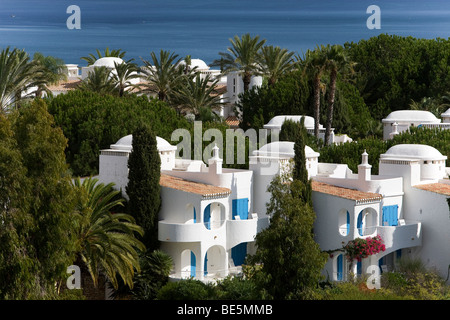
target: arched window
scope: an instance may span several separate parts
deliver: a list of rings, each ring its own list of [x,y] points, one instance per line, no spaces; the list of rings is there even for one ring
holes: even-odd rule
[[[225,219],[225,210],[224,206],[220,203],[216,202],[212,203],[211,203],[205,208],[203,217],[203,221],[205,226],[208,230],[215,229],[216,229],[222,226]]]
[[[363,236],[369,235],[375,232],[378,219],[377,220],[378,214],[374,209],[370,208],[367,208],[363,210],[358,214],[357,223],[358,235]]]
[[[359,235],[362,236],[364,235],[363,225],[364,211],[362,211],[358,214],[357,223],[357,227]]]
[[[185,223],[196,223],[197,218],[196,215],[196,210],[193,204],[188,204],[186,205],[185,214]]]

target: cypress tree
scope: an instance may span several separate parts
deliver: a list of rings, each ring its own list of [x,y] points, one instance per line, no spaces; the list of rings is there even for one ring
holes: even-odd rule
[[[304,126],[304,119],[303,117],[297,131],[294,136],[295,140],[294,149],[294,159],[293,178],[294,182],[297,181],[295,184],[298,189],[299,195],[303,200],[304,202],[308,204],[312,207],[312,189],[311,182],[308,178],[308,174],[306,166],[305,145],[306,136],[307,132]]]
[[[160,246],[157,237],[158,213],[160,209],[161,202],[160,193],[160,167],[161,163],[159,154],[157,148],[157,143],[156,136],[148,125],[142,124],[132,134],[133,138],[132,145],[133,149],[129,157],[128,165],[129,171],[128,178],[129,180],[126,188],[126,192],[129,198],[128,207],[128,212],[136,219],[136,223],[144,229],[144,235],[142,240],[148,250],[155,250]]]

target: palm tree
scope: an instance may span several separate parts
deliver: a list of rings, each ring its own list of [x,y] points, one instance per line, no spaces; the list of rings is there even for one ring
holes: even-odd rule
[[[193,80],[191,77],[185,77],[183,82],[178,89],[174,91],[170,100],[170,103],[178,109],[182,114],[191,113],[198,116],[202,110],[212,111],[218,109],[225,103],[221,101],[220,96],[214,92],[219,79],[212,80],[209,74],[202,78],[198,72]]]
[[[258,74],[259,61],[258,58],[259,57],[258,53],[261,48],[265,44],[266,40],[259,40],[259,36],[251,37],[250,34],[244,34],[240,39],[237,35],[233,39],[229,39],[232,45],[226,50],[229,52],[220,52],[219,54],[221,58],[213,62],[212,66],[220,66],[221,70],[226,74],[230,72],[237,71],[241,74],[244,86],[244,92],[247,92],[249,89],[252,75]]]
[[[117,57],[123,59],[126,53],[126,52],[119,49],[114,50],[110,51],[108,47],[104,50],[103,54],[99,49],[96,49],[97,56],[93,55],[92,53],[87,56],[83,57],[80,58],[88,63],[88,66],[93,65],[95,62],[97,60],[104,57]],[[126,61],[126,63],[130,63],[135,59],[130,59]]]
[[[49,85],[56,84],[62,80],[67,80],[67,68],[63,60],[52,56],[44,56],[42,53],[36,52],[33,57],[33,61],[35,61],[39,64],[42,69],[41,79],[39,79],[38,88],[36,92],[36,97],[41,97],[43,92],[49,94],[51,93],[47,86]]]
[[[114,80],[111,76],[111,70],[103,65],[102,67],[98,67],[94,68],[82,82],[79,86],[79,90],[93,91],[102,94],[113,94],[116,90],[116,84]]]
[[[141,227],[136,225],[133,216],[121,213],[111,213],[112,209],[123,205],[123,199],[118,197],[120,191],[114,191],[112,183],[106,185],[102,183],[98,184],[98,178],[87,178],[82,183],[79,177],[73,181],[73,186],[78,196],[77,207],[74,217],[75,230],[77,239],[78,256],[77,261],[85,266],[91,276],[95,286],[97,286],[100,272],[104,272],[115,289],[118,287],[118,274],[123,282],[131,288],[133,287],[133,278],[135,270],[140,272],[139,253],[145,251],[145,246],[135,237],[135,233],[142,235],[143,231]]]
[[[183,69],[177,66],[181,59],[178,59],[178,55],[169,51],[160,50],[159,59],[154,52],[151,52],[152,63],[146,60],[142,59],[145,67],[140,70],[144,76],[144,80],[146,80],[146,84],[140,86],[142,91],[146,90],[157,93],[159,100],[166,101],[174,88],[179,84],[183,74]]]
[[[123,96],[127,88],[135,86],[131,83],[132,78],[133,79],[139,78],[138,72],[138,68],[135,64],[129,63],[122,63],[118,64],[114,61],[115,69],[111,73],[111,78],[116,87],[116,90],[118,90],[119,97]]]
[[[38,64],[34,61],[30,61],[29,55],[24,50],[20,50],[15,48],[11,51],[9,47],[0,52],[0,110],[4,111],[15,103],[18,104],[22,98],[26,98],[21,94],[36,85],[37,81],[41,76],[42,70]]]
[[[263,76],[267,77],[269,87],[272,87],[282,75],[294,70],[295,64],[293,57],[294,53],[290,52],[286,49],[282,49],[277,46],[275,47],[271,45],[269,46],[263,46],[260,51],[258,59],[259,61],[258,69],[258,73]]]
[[[318,47],[314,51],[308,50],[305,55],[301,62],[303,68],[303,72],[308,74],[312,77],[313,81],[314,99],[313,98],[314,117],[315,121],[314,134],[317,139],[319,136],[320,106],[320,96],[322,89],[322,85],[321,80],[324,73],[326,69],[327,63],[327,58],[324,52],[324,46]]]
[[[348,57],[344,49],[341,45],[335,45],[331,46],[329,45],[323,49],[324,53],[326,56],[326,66],[330,73],[330,78],[328,98],[327,119],[325,136],[324,143],[326,146],[329,142],[333,118],[335,97],[337,77],[339,72],[353,71],[353,64],[348,61]]]

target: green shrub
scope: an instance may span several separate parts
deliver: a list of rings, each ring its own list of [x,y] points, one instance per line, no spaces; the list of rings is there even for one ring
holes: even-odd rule
[[[212,285],[208,285],[198,280],[190,279],[173,282],[170,282],[163,286],[158,293],[157,298],[159,300],[205,300],[210,299],[214,296],[213,292],[214,290]]]

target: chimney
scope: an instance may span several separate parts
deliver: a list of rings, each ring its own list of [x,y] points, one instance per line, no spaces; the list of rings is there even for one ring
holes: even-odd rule
[[[358,164],[358,179],[364,181],[370,181],[371,179],[371,170],[372,166],[368,163],[368,155],[365,149],[364,152],[362,155],[362,162],[359,166]]]
[[[219,156],[219,149],[216,144],[215,145],[213,148],[213,157],[208,160],[209,170],[209,172],[213,172],[216,174],[222,174],[222,165],[223,161]]]
[[[395,122],[393,124],[393,131],[389,134],[390,136],[391,141],[394,137],[394,136],[399,134],[398,129],[398,124],[399,123]]]

